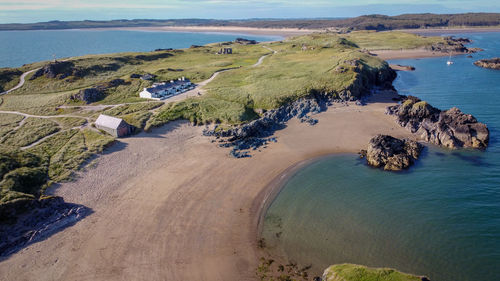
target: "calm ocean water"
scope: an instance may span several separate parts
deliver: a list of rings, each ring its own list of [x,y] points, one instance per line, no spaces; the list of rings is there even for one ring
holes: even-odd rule
[[[475,54],[473,59],[462,56],[453,58],[455,65],[446,66],[447,58],[414,59],[391,61],[395,63],[414,65],[416,72],[400,72],[394,86],[402,93],[415,95],[442,109],[457,106],[465,112],[474,114],[479,120],[487,124],[491,132],[491,145],[485,152],[471,151],[453,151],[432,147],[428,148],[419,163],[409,171],[400,173],[389,173],[367,167],[356,155],[345,155],[333,156],[319,160],[301,170],[290,179],[269,209],[265,219],[263,235],[268,245],[272,246],[277,253],[304,264],[312,263],[318,271],[331,264],[348,262],[376,266],[393,267],[403,271],[429,276],[431,280],[450,281],[500,281],[500,72],[476,67],[471,63],[480,58],[500,56],[500,33],[479,34],[463,34],[476,42],[472,45],[484,48],[485,52]]]
[[[94,54],[140,51],[150,51],[160,48],[186,48],[192,45],[202,45],[216,42],[231,41],[238,37],[242,37],[259,41],[277,40],[281,38],[276,36],[259,36],[213,33],[198,33],[131,31],[109,30],[55,30],[51,31],[0,31],[0,67],[17,67],[27,63],[53,59],[54,54],[57,58]]]

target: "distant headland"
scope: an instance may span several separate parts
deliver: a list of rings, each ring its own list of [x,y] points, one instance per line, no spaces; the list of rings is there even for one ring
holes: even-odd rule
[[[123,19],[104,21],[94,21],[90,20],[78,21],[55,21],[32,23],[18,23],[0,24],[0,31],[7,30],[48,30],[94,28],[119,28],[142,27],[161,27],[165,26],[176,27],[230,27],[294,29],[327,29],[334,28],[348,31],[353,30],[375,30],[379,31],[405,29],[470,28],[500,27],[500,13],[475,13],[453,14],[427,14],[405,14],[396,16],[376,15],[367,15],[351,18],[309,19],[254,19],[232,20],[202,19],[137,19],[129,20]]]

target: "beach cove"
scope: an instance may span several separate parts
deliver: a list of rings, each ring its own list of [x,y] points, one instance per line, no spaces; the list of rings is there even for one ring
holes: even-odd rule
[[[498,162],[498,126],[497,116],[499,101],[497,94],[499,73],[474,66],[473,62],[478,59],[492,57],[498,54],[498,33],[458,34],[470,38],[486,51],[475,54],[470,58],[464,55],[453,57],[454,65],[449,68],[446,64],[447,58],[405,59],[389,60],[390,63],[415,66],[415,72],[401,72],[393,84],[401,94],[414,95],[440,108],[458,107],[465,112],[471,113],[488,126],[492,135],[489,148],[483,152],[463,150],[450,150],[429,146],[416,166],[404,173],[387,173],[368,167],[353,154],[349,154],[318,159],[289,176],[289,180],[280,184],[283,188],[268,212],[263,227],[263,236],[275,256],[305,264],[316,264],[318,271],[331,264],[348,262],[377,267],[383,266],[396,268],[405,272],[428,276],[432,280],[497,280],[500,273],[496,267],[500,258],[498,239],[500,209],[497,203],[500,195],[498,188],[500,166]]]
[[[294,119],[289,121],[286,128],[275,133],[279,143],[269,145],[248,159],[233,159],[228,156],[228,150],[219,148],[208,138],[202,136],[203,127],[194,127],[186,122],[172,122],[149,133],[142,133],[134,137],[121,140],[111,148],[73,182],[60,184],[53,189],[53,194],[63,196],[67,201],[85,205],[95,212],[77,224],[24,249],[0,264],[0,269],[10,267],[7,278],[16,276],[23,279],[58,280],[119,280],[125,277],[140,280],[160,280],[167,279],[254,280],[257,263],[263,253],[258,246],[258,224],[263,206],[273,198],[270,182],[279,181],[285,172],[291,173],[290,167],[298,167],[324,155],[347,153],[352,156],[366,145],[369,139],[377,133],[386,133],[398,137],[411,137],[408,131],[398,126],[391,117],[385,114],[385,108],[394,103],[391,96],[380,94],[371,97],[366,106],[336,104],[327,111],[314,116],[320,121],[316,126],[309,126]]]

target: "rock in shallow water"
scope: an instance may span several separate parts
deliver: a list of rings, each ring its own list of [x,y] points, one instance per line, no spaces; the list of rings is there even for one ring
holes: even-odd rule
[[[377,135],[371,139],[367,150],[361,153],[366,156],[367,162],[370,166],[377,167],[381,167],[385,170],[392,171],[398,171],[409,168],[419,156],[424,146],[414,141],[405,139],[399,139],[386,135]]]
[[[397,117],[397,123],[418,135],[424,140],[430,143],[450,148],[463,148],[461,147],[483,149],[488,146],[489,138],[489,131],[486,125],[477,121],[475,117],[469,114],[465,114],[455,107],[445,111],[442,111],[415,97],[409,96],[404,98],[401,104],[388,107],[386,113]]]
[[[479,60],[473,63],[477,66],[485,68],[500,70],[500,58],[493,58],[491,59],[487,59]]]

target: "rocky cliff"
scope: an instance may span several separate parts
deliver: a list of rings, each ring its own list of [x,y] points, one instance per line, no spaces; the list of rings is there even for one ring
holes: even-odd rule
[[[422,145],[412,140],[395,138],[387,135],[377,135],[370,140],[368,149],[361,152],[362,156],[366,156],[367,162],[370,166],[383,168],[384,170],[393,171],[398,171],[409,168],[418,158],[423,148]]]
[[[395,116],[398,124],[416,134],[422,139],[430,143],[450,148],[460,148],[462,147],[483,149],[488,146],[489,138],[489,131],[486,125],[477,121],[475,117],[469,114],[465,114],[455,107],[445,111],[442,111],[415,97],[409,96],[403,98],[401,104],[388,107],[386,113]]]

